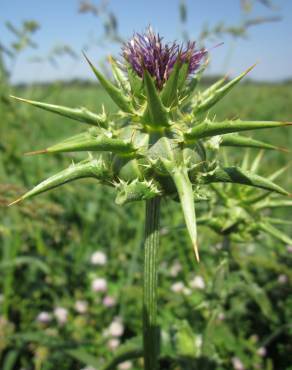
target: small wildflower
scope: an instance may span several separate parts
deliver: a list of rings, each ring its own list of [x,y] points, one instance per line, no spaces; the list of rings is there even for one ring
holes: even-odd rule
[[[204,289],[205,287],[205,282],[203,278],[204,277],[202,277],[198,275],[198,276],[195,277],[190,283],[190,287],[194,289]]]
[[[122,323],[120,318],[115,318],[113,322],[110,325],[108,329],[108,334],[113,337],[121,337],[123,335],[124,331],[124,327]]]
[[[155,80],[157,88],[161,89],[170,76],[176,62],[179,61],[183,64],[188,63],[188,71],[190,75],[197,71],[203,59],[207,54],[207,49],[196,50],[196,42],[188,42],[185,46],[182,44],[180,45],[175,42],[168,44],[163,42],[163,38],[149,27],[144,34],[135,33],[130,41],[124,44],[123,49],[123,56],[137,74],[142,78],[145,68]]]
[[[292,253],[292,245],[288,245],[287,247],[287,251],[288,253]]]
[[[106,254],[101,251],[97,251],[93,253],[90,258],[90,261],[92,265],[97,265],[102,266],[106,265],[107,261],[107,257]]]
[[[179,281],[179,282],[174,283],[171,287],[171,290],[175,293],[180,293],[184,291],[185,287],[184,283]]]
[[[88,308],[88,302],[83,300],[77,300],[75,303],[75,309],[78,313],[83,314],[87,312]]]
[[[218,314],[218,320],[220,321],[224,321],[225,319],[225,314],[221,312],[221,313]]]
[[[286,284],[288,282],[288,278],[287,275],[283,274],[280,274],[278,277],[278,282],[281,284]]]
[[[105,296],[107,297],[104,297],[103,301],[103,305],[106,307],[114,307],[116,305],[116,301],[114,297],[110,296]]]
[[[130,361],[126,361],[118,365],[118,369],[121,370],[128,370],[132,368],[132,362]]]
[[[120,340],[116,338],[114,338],[110,339],[107,343],[107,345],[110,350],[114,350],[118,348],[120,344]]]
[[[37,316],[36,320],[41,323],[46,324],[50,322],[52,318],[51,314],[45,311],[41,311],[43,312],[40,312]]]
[[[178,277],[176,276],[182,271],[182,267],[180,263],[181,262],[175,261],[173,265],[171,266],[170,271],[170,276],[174,277]]]
[[[267,353],[267,351],[265,347],[261,347],[257,350],[257,354],[262,357],[265,357]]]
[[[232,360],[233,369],[236,370],[245,370],[243,363],[241,361],[238,357],[233,357]]]
[[[91,286],[93,291],[96,292],[105,292],[107,289],[107,281],[103,278],[95,278],[92,282]]]
[[[59,324],[62,325],[66,323],[68,318],[68,310],[66,308],[60,307],[56,307],[54,310],[54,315]]]

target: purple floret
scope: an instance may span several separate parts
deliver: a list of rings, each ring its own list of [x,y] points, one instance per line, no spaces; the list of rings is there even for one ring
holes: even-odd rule
[[[199,67],[203,58],[207,55],[207,50],[203,48],[198,50],[195,47],[195,42],[189,42],[185,45],[174,42],[170,44],[164,44],[163,39],[159,34],[155,34],[150,26],[144,34],[135,33],[130,41],[124,44],[122,51],[125,59],[139,76],[143,78],[143,70],[146,69],[155,80],[158,89],[162,89],[163,85],[168,79],[178,58],[183,63],[189,63],[189,74],[194,73]]]

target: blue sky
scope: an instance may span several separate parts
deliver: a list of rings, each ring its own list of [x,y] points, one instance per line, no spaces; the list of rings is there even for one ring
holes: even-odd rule
[[[85,46],[90,44],[88,54],[96,63],[110,53],[118,55],[118,48],[107,41],[101,46],[96,46],[96,40],[102,36],[102,28],[101,21],[89,14],[84,15],[78,14],[78,0],[52,0],[48,1],[32,0],[2,0],[0,20],[0,43],[8,43],[14,40],[10,33],[5,29],[4,23],[7,19],[17,26],[24,20],[33,19],[41,23],[41,28],[34,36],[34,40],[39,46],[37,50],[26,50],[18,59],[13,67],[12,82],[44,81],[58,79],[69,79],[74,77],[91,78],[91,74],[86,64],[81,56],[81,52]],[[223,37],[224,45],[211,50],[211,65],[208,73],[224,73],[237,74],[256,62],[260,62],[250,76],[256,79],[261,80],[274,80],[292,77],[292,0],[274,0],[278,10],[272,12],[261,5],[256,5],[252,14],[254,16],[271,16],[280,14],[284,18],[281,22],[265,24],[249,29],[249,39],[235,41],[228,37]],[[180,38],[181,28],[178,18],[178,0],[110,0],[110,8],[118,17],[121,34],[128,37],[132,34],[133,30],[140,31],[150,24],[169,40]],[[189,13],[187,27],[193,39],[197,37],[204,24],[214,25],[223,20],[228,25],[237,25],[242,19],[238,0],[187,0]],[[79,60],[73,60],[67,57],[60,58],[58,68],[54,67],[49,63],[32,63],[31,58],[35,56],[46,56],[53,47],[62,44],[71,45],[79,56]],[[210,41],[207,46],[212,47],[216,42]]]

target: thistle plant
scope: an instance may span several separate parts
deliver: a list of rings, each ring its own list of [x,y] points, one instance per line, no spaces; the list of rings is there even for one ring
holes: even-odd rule
[[[283,127],[291,124],[287,122],[266,121],[218,120],[210,113],[210,109],[228,93],[233,87],[239,83],[252,67],[230,82],[223,78],[203,92],[196,92],[196,88],[208,63],[208,53],[206,49],[198,49],[193,41],[183,46],[175,42],[166,44],[161,37],[150,28],[143,34],[135,34],[131,40],[123,45],[121,61],[110,59],[114,82],[109,80],[85,57],[97,79],[119,109],[116,113],[108,114],[103,107],[102,113],[97,114],[85,108],[73,108],[16,98],[34,106],[92,126],[81,134],[75,135],[43,150],[38,150],[29,154],[45,154],[71,152],[89,152],[87,158],[50,177],[16,200],[13,204],[75,180],[88,177],[96,179],[99,184],[108,185],[116,190],[116,203],[120,205],[135,201],[146,201],[144,256],[143,318],[144,362],[145,369],[154,370],[158,368],[159,346],[159,333],[157,321],[157,253],[159,245],[159,223],[161,198],[168,198],[180,203],[186,226],[194,251],[195,257],[199,261],[195,206],[206,186],[211,186],[215,183],[235,183],[259,188],[284,195],[289,195],[285,190],[268,179],[237,167],[224,167],[219,160],[219,153],[222,146],[247,147],[260,147],[270,145],[234,133],[249,130]]]
[[[198,218],[197,224],[206,226],[219,235],[223,237],[225,241],[233,241],[237,243],[245,243],[254,241],[264,233],[269,235],[274,239],[280,242],[288,245],[292,245],[292,239],[277,227],[292,225],[291,221],[280,218],[271,217],[271,210],[276,209],[292,207],[292,199],[283,199],[279,193],[270,191],[262,192],[258,189],[254,189],[250,187],[237,187],[231,184],[211,184],[213,196],[208,199],[209,205],[209,211],[202,211],[203,216]],[[242,163],[242,168],[248,168],[251,173],[255,173],[261,165],[264,151],[262,149],[250,164],[249,151],[246,151]],[[272,182],[287,171],[288,166],[284,166],[271,174],[266,178]],[[267,149],[275,149],[269,147]]]

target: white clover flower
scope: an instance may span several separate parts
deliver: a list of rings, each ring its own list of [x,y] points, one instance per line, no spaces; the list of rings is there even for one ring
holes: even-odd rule
[[[107,297],[104,297],[103,301],[103,305],[106,307],[114,307],[116,304],[116,299],[114,297],[110,296],[105,296]]]
[[[107,332],[110,336],[115,337],[120,337],[123,335],[124,331],[124,327],[122,323],[120,318],[115,318],[110,325]]]
[[[171,286],[171,290],[175,293],[182,293],[184,291],[185,287],[184,283],[180,281],[179,281],[175,283]]]
[[[198,276],[195,277],[190,283],[190,287],[194,289],[204,289],[205,287],[205,282],[203,278],[204,277],[202,277],[198,275]]]
[[[132,362],[130,361],[126,361],[118,365],[118,369],[121,370],[128,370],[132,368]]]
[[[54,310],[54,315],[59,324],[63,325],[64,324],[67,322],[68,316],[68,310],[66,308],[60,307],[56,307]]]
[[[174,277],[178,277],[177,276],[182,270],[182,265],[179,263],[181,262],[175,261],[173,265],[171,266],[170,271],[170,276]]]
[[[245,370],[243,363],[241,361],[238,357],[233,357],[232,360],[233,369],[236,370]]]
[[[267,351],[265,347],[261,347],[257,350],[257,354],[262,357],[265,357],[267,353]]]
[[[110,350],[114,350],[118,348],[120,344],[120,340],[116,338],[114,338],[110,339],[107,343],[107,345]]]
[[[222,312],[218,314],[218,320],[220,321],[224,321],[225,319],[225,314]]]
[[[75,309],[78,313],[83,314],[87,312],[88,308],[88,302],[83,300],[77,300],[75,303]]]
[[[278,277],[278,282],[281,284],[286,284],[288,282],[288,278],[287,275],[283,274],[280,274]]]
[[[52,315],[49,313],[45,311],[41,311],[43,312],[40,312],[37,316],[36,320],[41,323],[47,324],[48,323],[52,320]]]
[[[92,282],[91,287],[94,292],[105,292],[107,289],[107,283],[106,279],[102,278],[95,278]]]
[[[101,251],[96,251],[91,255],[90,260],[91,264],[94,265],[104,266],[107,262],[107,257],[105,253]]]

